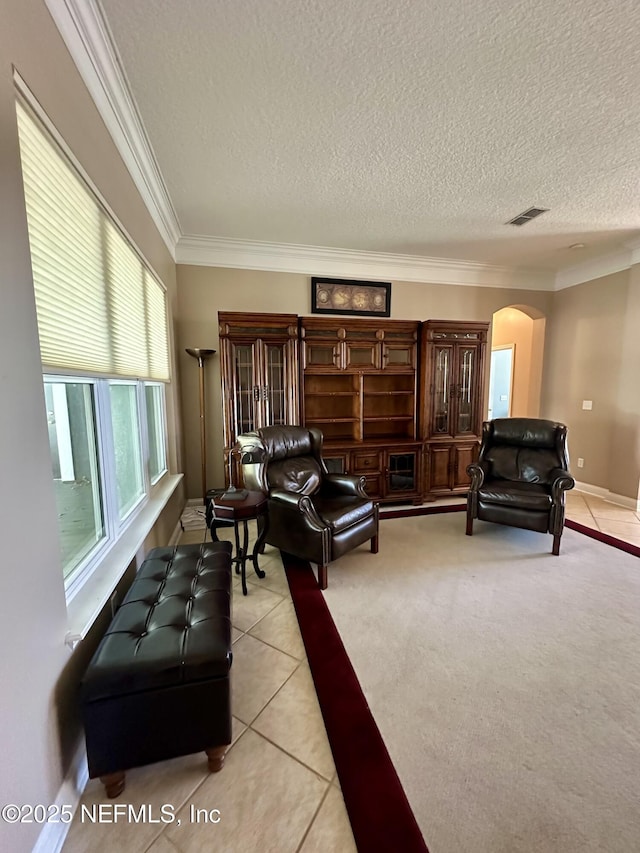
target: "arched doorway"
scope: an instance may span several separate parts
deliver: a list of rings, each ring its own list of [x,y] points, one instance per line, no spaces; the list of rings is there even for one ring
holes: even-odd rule
[[[488,417],[539,417],[541,392],[545,326],[546,319],[538,309],[524,305],[511,305],[498,310],[493,314],[491,348],[490,393]]]

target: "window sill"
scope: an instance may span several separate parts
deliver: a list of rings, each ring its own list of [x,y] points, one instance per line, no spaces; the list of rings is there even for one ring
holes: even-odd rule
[[[104,558],[102,566],[96,569],[67,605],[67,634],[65,640],[72,650],[86,636],[98,616],[108,602],[114,590],[128,567],[136,555],[161,513],[183,478],[183,474],[166,476],[137,516]]]

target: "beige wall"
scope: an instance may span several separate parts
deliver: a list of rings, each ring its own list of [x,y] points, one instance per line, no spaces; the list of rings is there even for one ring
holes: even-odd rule
[[[69,679],[66,673],[78,664],[64,642],[67,618],[60,559],[28,243],[19,157],[12,66],[19,72],[95,183],[166,284],[175,311],[176,297],[175,267],[75,68],[42,0],[4,0],[0,35],[0,232],[3,241],[0,256],[0,287],[3,301],[0,313],[0,395],[0,473],[3,570],[0,574],[0,631],[3,638],[0,674],[3,694],[0,727],[2,734],[2,771],[0,778],[1,803],[54,803],[75,744],[61,733],[72,731],[63,722],[73,715],[77,697],[77,679]],[[0,824],[0,849],[18,853],[32,849],[41,828],[38,824]],[[165,514],[160,523],[164,531],[172,522]],[[180,509],[173,504],[167,511],[175,518]]]
[[[615,415],[611,438],[610,471],[609,487],[612,492],[637,499],[640,479],[640,277],[640,265],[635,265],[628,271],[628,285],[627,296],[619,326],[620,348],[619,368],[615,402]]]
[[[182,401],[185,442],[185,470],[187,477],[187,495],[196,500],[200,491],[200,464],[198,375],[196,362],[184,352],[185,347],[197,346],[215,348],[218,352],[206,365],[208,484],[217,485],[223,483],[221,402],[217,311],[284,312],[306,315],[310,314],[310,277],[305,275],[216,268],[200,266],[177,265],[178,287],[177,343],[182,382]],[[392,282],[391,316],[396,319],[426,319],[491,320],[494,312],[505,306],[520,302],[529,305],[542,314],[546,314],[554,296],[550,293],[493,288],[450,286],[428,283]]]
[[[572,472],[578,480],[630,498],[637,496],[640,467],[631,437],[637,434],[638,392],[637,372],[639,368],[637,323],[640,316],[640,305],[636,304],[631,314],[630,271],[624,271],[556,292],[547,325],[547,340],[543,381],[543,414],[566,423],[569,428],[569,444]],[[635,356],[622,373],[623,347]],[[593,409],[589,412],[582,409],[583,400],[593,400]],[[577,469],[577,457],[584,458],[584,469]],[[624,390],[620,385],[622,377],[626,380]]]

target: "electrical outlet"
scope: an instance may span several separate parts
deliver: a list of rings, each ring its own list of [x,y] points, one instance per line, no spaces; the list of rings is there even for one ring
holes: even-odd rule
[[[583,400],[582,405],[582,409],[585,410],[592,410],[593,406],[593,404],[591,400]]]
[[[580,457],[577,460],[577,467],[579,468],[583,468],[584,466],[584,459]]]

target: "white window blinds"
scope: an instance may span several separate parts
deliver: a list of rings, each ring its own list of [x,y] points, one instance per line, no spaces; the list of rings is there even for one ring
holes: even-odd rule
[[[166,293],[82,178],[40,124],[22,104],[17,102],[19,137],[41,352],[44,367],[131,378],[169,380],[169,362]]]

